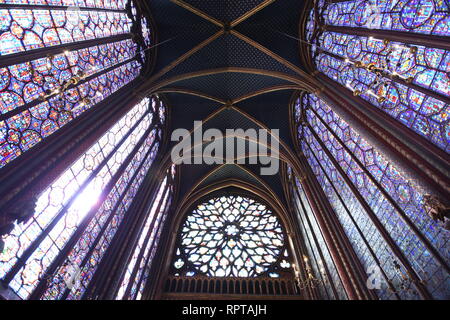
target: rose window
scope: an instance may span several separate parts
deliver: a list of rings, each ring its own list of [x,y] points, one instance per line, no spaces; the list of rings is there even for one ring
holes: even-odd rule
[[[179,239],[179,244],[173,266],[177,275],[184,273],[188,276],[198,274],[216,277],[254,277],[266,274],[273,277],[277,277],[279,268],[290,268],[290,263],[286,261],[288,256],[285,246],[285,239],[282,227],[277,216],[265,205],[250,198],[239,196],[224,196],[213,198],[199,205],[187,217],[182,227]]]

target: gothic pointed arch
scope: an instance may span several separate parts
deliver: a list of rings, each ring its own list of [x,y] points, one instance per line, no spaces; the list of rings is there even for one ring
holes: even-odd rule
[[[154,95],[138,103],[81,156],[73,163],[41,193],[36,201],[34,210],[27,220],[17,224],[12,231],[3,239],[5,246],[1,256],[1,275],[3,283],[9,286],[20,298],[63,299],[76,299],[82,297],[104,254],[125,217],[132,202],[157,157],[162,142],[166,115],[165,106],[161,100]],[[65,278],[70,268],[77,268],[82,275],[77,286],[77,290],[73,290]]]
[[[449,299],[450,164],[449,159],[449,4],[447,0],[232,0],[210,1],[184,0],[6,0],[0,3],[0,299],[55,300],[239,299],[360,300]]]
[[[413,131],[444,151],[449,152],[448,114],[450,98],[450,81],[447,67],[448,53],[444,39],[449,36],[448,26],[448,3],[430,0],[402,2],[390,9],[389,4],[366,1],[317,1],[309,14],[304,32],[305,40],[315,68],[353,94],[368,102],[374,108],[379,109],[396,120],[399,126],[404,126]]]
[[[310,3],[310,10],[303,19],[301,46],[305,51],[303,59],[312,74],[325,84],[326,90],[342,93],[342,98],[333,98],[326,92],[303,92],[295,94],[292,104],[292,132],[298,148],[331,206],[334,214],[367,272],[374,268],[380,272],[384,285],[377,293],[380,299],[448,299],[449,256],[447,248],[448,238],[448,219],[443,209],[431,209],[439,203],[440,208],[448,206],[448,170],[441,168],[448,167],[448,110],[450,81],[446,61],[448,53],[448,3],[430,0],[399,2],[395,4],[373,1],[316,1]],[[291,174],[291,187],[301,213],[311,205],[310,190],[304,178]],[[320,246],[314,245],[314,232],[308,234],[311,249],[319,257]],[[443,181],[442,188],[424,181]],[[391,150],[396,145],[400,150]]]
[[[367,270],[374,266],[382,272],[386,286],[380,294],[383,299],[398,298],[409,299],[428,292],[437,298],[446,298],[446,275],[437,280],[438,275],[448,269],[447,243],[449,235],[438,218],[429,215],[426,193],[412,181],[375,147],[362,137],[357,128],[353,128],[335,112],[331,106],[313,94],[303,93],[294,101],[293,108],[295,123],[295,131],[299,146],[314,174],[320,183],[354,248]],[[304,187],[298,177],[293,179],[292,187],[300,198],[305,196]],[[407,281],[401,275],[405,273],[410,274]],[[417,288],[425,284],[421,294]],[[414,249],[415,255],[409,253]]]
[[[304,294],[299,288],[295,279],[300,276],[296,255],[293,250],[291,237],[293,231],[288,222],[289,218],[283,205],[277,201],[262,180],[259,187],[244,181],[256,179],[251,173],[235,165],[233,169],[224,165],[213,170],[198,182],[195,188],[181,201],[171,228],[177,236],[170,241],[170,251],[166,254],[165,273],[162,279],[162,297],[182,298],[197,293],[202,293],[220,297],[249,295],[266,296],[271,295],[300,296]],[[242,179],[226,179],[225,174],[230,170],[239,170],[243,171]],[[193,285],[184,290],[183,286],[189,283]],[[176,283],[183,283],[180,288]],[[264,292],[262,288],[263,282],[265,287]]]
[[[1,65],[0,104],[1,111],[0,122],[0,169],[62,128],[85,112],[135,79],[151,58],[146,49],[153,44],[152,30],[147,19],[133,1],[119,1],[94,3],[86,1],[77,6],[73,6],[71,1],[63,1],[61,6],[47,4],[47,1],[10,1],[1,8],[3,21],[0,33],[2,44],[0,55],[2,59]]]

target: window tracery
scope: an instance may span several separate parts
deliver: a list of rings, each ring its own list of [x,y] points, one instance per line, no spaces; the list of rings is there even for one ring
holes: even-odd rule
[[[332,107],[312,94],[305,94],[295,102],[296,123],[298,139],[304,153],[319,182],[323,188],[359,258],[367,270],[372,267],[380,268],[387,284],[380,292],[380,297],[384,299],[399,297],[403,299],[413,299],[419,297],[411,280],[404,281],[406,270],[399,264],[398,259],[382,237],[382,232],[387,231],[401,250],[433,296],[443,298],[448,296],[448,283],[449,279],[436,255],[431,253],[429,248],[413,229],[414,224],[444,261],[448,261],[448,233],[427,215],[425,203],[426,196],[422,190],[405,176],[394,164],[366,141],[357,130],[353,128],[336,114]],[[383,226],[384,231],[379,229],[360,201],[365,201]],[[304,113],[307,118],[301,123],[299,115]]]
[[[138,76],[147,58],[143,50],[151,44],[149,24],[137,15],[130,18],[127,12],[127,1],[45,1],[21,1],[11,0],[0,9],[0,57],[5,58],[4,63],[0,65],[0,168],[11,162],[46,138],[132,81]],[[139,23],[141,36],[132,37],[133,26]],[[141,37],[145,40],[133,42]]]
[[[450,18],[448,3],[444,1],[425,0],[395,1],[358,1],[328,2],[318,15],[311,14],[307,26],[306,34],[317,69],[352,92],[355,96],[359,96],[429,141],[449,153],[450,136],[449,113],[450,83],[449,52],[441,48],[412,44],[404,33],[420,33],[432,36],[449,36],[448,22]],[[389,30],[393,32],[403,32],[404,42],[389,39],[379,30]],[[326,30],[332,27],[333,31]]]
[[[25,299],[34,294],[43,299],[78,299],[82,297],[104,254],[124,218],[131,203],[154,160],[161,144],[161,133],[164,127],[160,114],[164,109],[162,101],[155,96],[144,99],[133,108],[111,128],[40,195],[37,202],[34,216],[26,223],[18,224],[10,234],[4,237],[5,249],[0,255],[0,276],[16,294]],[[75,267],[80,270],[80,278],[76,290],[69,288],[67,281],[68,269]]]
[[[184,275],[188,276],[201,275],[213,277],[256,277],[261,276],[276,277],[292,268],[285,242],[286,238],[281,224],[277,216],[265,205],[249,197],[238,195],[227,195],[229,196],[214,197],[198,205],[187,217],[180,231],[179,243],[174,257],[173,268],[174,275]]]

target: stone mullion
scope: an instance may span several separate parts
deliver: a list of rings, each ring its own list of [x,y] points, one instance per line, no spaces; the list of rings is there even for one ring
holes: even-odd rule
[[[155,245],[156,245],[155,241],[154,241],[148,251],[149,255],[146,258],[145,267],[146,265],[147,267],[150,262],[151,252],[152,252]],[[163,224],[160,224],[155,232],[155,239],[157,235],[158,234],[159,230],[164,229],[165,223],[167,221],[167,217]],[[137,286],[138,290],[142,286],[142,282],[144,281],[145,273],[146,272],[143,272]],[[145,291],[149,284],[148,283],[151,282],[152,277],[147,278],[149,279],[145,279],[148,282],[144,284],[144,289],[143,293],[145,293]],[[169,214],[172,204],[171,203],[169,209],[166,202],[166,205],[165,210],[169,210],[166,214]],[[138,291],[136,291],[134,299],[137,297]],[[155,274],[150,271],[149,270],[149,274]],[[157,243],[158,247],[160,242]],[[151,263],[152,263],[153,266],[153,260]]]
[[[318,194],[312,187],[310,186],[316,182],[315,177],[311,171],[307,169],[307,174],[303,186],[305,193],[318,224],[320,228],[330,253],[349,299],[354,300],[362,299],[361,293],[358,291],[352,270],[341,244],[337,238],[329,223],[325,218],[327,214]],[[305,164],[303,162],[304,169],[306,170]]]
[[[432,297],[428,290],[423,284],[421,280],[402,251],[373,211],[369,205],[359,192],[356,187],[324,144],[320,139],[312,127],[308,123],[308,127],[314,138],[318,143],[324,152],[330,160],[360,203],[366,212],[368,216],[382,236],[386,243],[387,244],[403,266],[422,297],[425,299],[432,299]]]
[[[90,75],[84,79],[79,81],[76,85],[72,84],[67,87],[68,90],[75,88],[79,88],[83,84],[88,83],[90,81],[108,73],[109,72],[119,68],[135,60],[135,57],[131,58],[108,67],[104,69],[99,72]],[[14,109],[9,112],[0,115],[0,121],[4,121],[17,115],[38,105],[44,102],[40,99],[36,99],[32,101]],[[55,97],[59,94],[52,94],[48,99]]]
[[[352,93],[341,85],[333,81],[323,74],[319,74],[318,78],[327,88],[318,92],[317,96],[330,105],[337,114],[353,128],[359,132],[363,138],[376,148],[384,153],[406,176],[412,180],[427,193],[434,195],[441,199],[450,199],[450,184],[448,178],[448,155],[443,151],[424,138],[405,126],[399,124],[397,120],[391,117],[381,110],[359,97],[354,97]]]
[[[164,273],[164,269],[162,266],[167,262],[166,259],[169,259],[169,265],[172,257],[168,256],[164,250],[170,243],[171,238],[177,236],[177,233],[170,230],[175,217],[174,212],[176,204],[177,196],[176,192],[174,192],[174,196],[171,204],[168,209],[166,221],[162,227],[162,231],[157,250],[150,270],[150,274],[154,274],[155,276],[148,279],[146,284],[144,285],[144,289],[142,299],[146,300],[153,299],[159,299],[164,291],[165,280],[168,275]],[[174,180],[170,174],[169,179],[173,185],[174,190],[178,187],[176,183],[180,180],[178,171]]]
[[[390,288],[394,293],[396,288],[393,287],[391,282],[384,270],[381,266],[381,263],[370,245],[367,240],[354,218],[351,214],[350,210],[342,198],[337,189],[334,183],[326,172],[319,160],[311,149],[309,145],[307,145],[318,164],[322,172],[324,173],[325,177],[328,181],[336,194],[339,200],[345,209],[346,212],[349,217],[363,240],[375,262],[380,269]],[[400,299],[397,293],[395,293],[396,297]],[[357,254],[356,257],[358,260]],[[336,222],[339,223],[339,221]]]
[[[303,259],[304,256],[307,255],[307,250],[305,242],[305,238],[309,243],[309,238],[307,238],[307,235],[303,233],[300,227],[301,222],[298,217],[297,209],[297,205],[295,201],[295,198],[290,191],[285,199],[288,199],[289,212],[291,212],[291,222],[296,231],[297,231],[292,238],[292,249],[296,255],[295,254],[294,259],[297,264],[298,269],[300,276],[300,280],[305,281],[307,278],[305,261]],[[318,288],[314,288],[308,284],[308,291],[309,299],[314,300],[322,299],[321,298]],[[295,187],[293,183],[292,178],[286,181],[287,186],[290,190],[294,190]]]
[[[114,148],[89,175],[87,179],[81,184],[76,193],[71,196],[66,203],[63,204],[57,214],[53,218],[52,220],[30,244],[23,253],[12,268],[7,273],[4,278],[4,283],[9,283],[14,278],[17,273],[34,253],[35,251],[52,231],[53,229],[59,222],[65,216],[75,200],[78,194],[82,192],[91,181],[95,179],[98,174],[106,167],[108,167],[108,163],[114,156],[116,151],[125,143],[127,139],[138,126],[139,122],[134,125],[134,127],[125,134],[120,141]],[[122,167],[128,163],[124,163],[120,167],[117,173],[110,180],[105,188],[106,191],[111,185],[111,181],[120,179],[119,173],[123,173],[124,168]],[[142,142],[145,137],[142,137],[130,155],[127,156],[127,160],[136,153]],[[141,118],[141,122],[144,119],[145,115]],[[146,137],[150,131],[148,128],[148,133],[145,134]]]
[[[359,36],[372,37],[380,39],[386,39],[395,42],[400,42],[441,49],[450,50],[450,43],[447,38],[449,37],[424,34],[411,32],[386,30],[375,29],[359,28],[339,26],[323,25],[320,30]]]
[[[149,257],[150,259],[150,254],[147,257],[145,256],[146,252],[150,253],[152,248],[154,243],[150,244],[150,248],[147,250],[147,246],[150,239],[152,233],[155,231],[155,236],[154,240],[155,242],[157,232],[154,228],[156,222],[162,206],[166,197],[170,191],[169,192],[170,187],[169,183],[167,183],[161,196],[160,201],[156,209],[151,223],[147,234],[135,265],[124,295],[122,300],[126,300],[130,299],[131,291],[142,261],[144,258],[144,268],[148,263]],[[146,221],[144,218],[144,222],[139,230],[137,240],[138,240],[144,228]],[[139,290],[140,285],[144,276],[144,272],[138,281],[137,290]],[[136,246],[134,246],[130,253],[130,259],[135,251]],[[155,199],[156,200],[156,194],[152,203],[148,208],[148,215]]]
[[[314,243],[317,248],[319,255],[323,262],[326,271],[327,277],[332,289],[333,294],[336,300],[340,299],[339,298],[335,285],[330,273],[328,265],[324,256],[321,248],[318,242],[316,235],[315,235],[310,222],[307,216],[307,213],[303,203],[301,200],[296,184],[292,184],[293,188],[295,188],[298,200],[300,201],[302,208],[313,238]],[[310,240],[306,233],[305,233],[305,237],[309,244],[317,266],[319,265],[315,256],[313,248]],[[295,204],[296,210],[300,210],[294,198],[293,200]],[[302,225],[304,226],[304,230],[306,231],[306,227],[303,221],[301,221]],[[323,285],[325,290],[328,295],[328,290],[326,290],[324,283]],[[321,278],[324,276],[319,271]]]
[[[336,140],[350,156],[366,175],[373,184],[379,189],[381,193],[397,212],[404,222],[409,226],[412,231],[421,241],[427,249],[427,250],[431,252],[436,259],[449,273],[450,269],[448,265],[445,260],[436,249],[411,220],[404,211],[397,203],[387,191],[382,187],[381,183],[376,180],[372,174],[354,154],[347,146],[335,133],[330,127],[314,109],[310,107],[311,112],[313,112],[315,116],[325,127],[328,131]],[[313,129],[310,127],[312,131]]]
[[[123,200],[127,194],[133,184],[134,179],[139,175],[140,171],[144,165],[144,164],[148,159],[151,153],[154,146],[154,142],[149,149],[144,160],[140,164],[127,186],[122,193],[119,198],[107,220],[101,230],[95,241],[92,243],[90,248],[88,252],[85,256],[80,266],[81,269],[85,266],[88,261],[93,253],[97,245],[101,240],[101,239],[108,227],[113,218],[115,217]],[[61,300],[65,300],[68,296],[71,291],[67,288]]]
[[[160,299],[162,294],[163,294],[165,282],[165,277],[169,275],[162,274],[163,268],[160,267],[165,264],[166,260],[164,259],[169,259],[172,257],[167,257],[164,251],[164,249],[170,244],[170,240],[173,236],[177,236],[170,232],[170,227],[172,223],[173,218],[173,210],[174,206],[172,205],[168,212],[168,217],[163,227],[164,228],[159,242],[159,247],[155,255],[150,271],[151,274],[155,274],[156,276],[148,280],[144,287],[143,300],[157,299],[156,300]],[[158,293],[158,289],[160,290]]]
[[[156,195],[158,188],[159,177],[158,173],[159,165],[150,169],[128,211],[128,217],[120,227],[103,258],[99,267],[103,271],[96,274],[89,285],[82,299],[115,299],[114,295],[118,289],[120,278],[127,266],[128,259],[131,254],[138,237],[140,228],[145,221],[148,199],[153,199]],[[158,163],[156,158],[153,163]]]
[[[327,197],[324,192],[323,188],[317,184],[312,185],[316,190],[317,193],[321,195],[320,198],[323,203],[323,206],[327,209],[328,215],[325,217],[329,222],[332,229],[340,240],[340,241],[348,259],[352,269],[355,275],[355,282],[364,298],[362,299],[372,299],[377,300],[378,296],[373,291],[368,289],[366,284],[367,278],[367,274],[348,238],[344,231],[342,226],[338,220],[336,215]]]
[[[151,128],[148,128],[131,152],[126,158],[117,171],[108,183],[102,192],[101,200],[99,200],[95,206],[90,211],[66,244],[64,246],[50,266],[46,271],[46,274],[54,275],[58,268],[64,261],[74,246],[82,236],[92,220],[107,198],[109,194],[114,188],[117,182],[125,172],[129,164],[137,154],[139,150],[145,142],[152,130]],[[47,283],[42,280],[30,296],[30,299],[39,299],[47,287]],[[97,238],[101,237],[101,232]],[[132,180],[128,183],[131,184]],[[83,265],[80,266],[82,269]]]
[[[318,183],[317,179],[308,164],[308,170],[313,178],[314,177],[311,187],[315,190],[319,200],[326,211],[324,218],[328,222],[329,227],[337,238],[342,249],[345,253],[345,256],[348,262],[348,268],[352,271],[354,284],[358,291],[362,299],[378,299],[377,295],[368,289],[366,283],[366,272],[359,259],[341,225],[338,220],[334,210],[324,192],[322,186]],[[307,165],[306,158],[303,158],[303,162]]]
[[[115,123],[135,105],[139,98],[129,94],[128,90],[132,89],[135,82],[132,82],[96,105],[96,107],[89,110],[43,141],[38,145],[25,153],[11,164],[0,170],[0,191],[3,195],[0,201],[0,233],[5,234],[9,233],[14,221],[24,222],[33,215],[37,197],[94,143]]]
[[[117,42],[128,39],[131,39],[135,36],[131,33],[124,33],[103,38],[99,38],[64,44],[41,48],[7,55],[2,57],[0,61],[0,68],[23,63],[46,57],[46,56],[53,55],[64,54],[65,51],[73,51],[95,46],[102,45],[110,43]]]
[[[398,77],[393,77],[388,74],[384,71],[381,76],[390,81],[394,82],[411,89],[422,93],[426,95],[434,98],[444,102],[448,104],[450,103],[450,98],[439,93],[423,87],[419,85],[409,82]],[[330,52],[320,48],[317,50],[317,54],[322,53],[330,56],[338,60],[345,62],[346,58],[331,52]],[[361,83],[365,86],[367,84]],[[355,60],[351,62],[356,62]],[[349,90],[348,88],[345,89]],[[370,72],[372,71],[367,71]]]

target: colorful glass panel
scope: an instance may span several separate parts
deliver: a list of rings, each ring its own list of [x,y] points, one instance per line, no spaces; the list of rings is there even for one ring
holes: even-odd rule
[[[77,76],[82,73],[84,77],[90,77],[106,69],[133,58],[136,54],[137,45],[131,40],[122,40],[124,41],[110,43],[86,48],[35,60],[21,64],[14,65],[0,69],[0,72],[2,81],[0,85],[0,114],[6,114],[26,104],[34,101],[41,97],[48,90],[54,91],[61,90],[64,83]],[[23,97],[23,99],[15,99],[11,97]]]
[[[374,63],[374,65],[387,71],[388,74],[399,76],[403,79],[411,78],[412,82],[424,88],[428,89],[444,96],[450,96],[450,80],[446,73],[450,71],[450,53],[446,50],[433,48],[429,48],[422,46],[407,46],[399,42],[390,42],[386,43],[381,40],[377,39],[331,32],[324,32],[320,37],[318,42],[324,50],[332,54],[337,55],[342,58],[347,65],[360,61],[366,64]],[[438,115],[445,118],[446,115]]]
[[[336,299],[343,300],[347,299],[346,293],[330,253],[316,220],[312,209],[308,201],[300,182],[295,177],[295,183],[293,192],[297,210],[298,217],[300,222],[300,227],[305,238],[305,243],[308,253],[308,257],[304,257],[304,263],[310,265],[314,271],[316,278],[319,278],[320,282],[315,284],[319,289],[323,297],[332,300]],[[333,285],[338,294],[334,294]]]
[[[329,77],[347,87],[351,90],[358,90],[362,93],[361,97],[399,121],[401,123],[426,138],[433,143],[444,150],[450,153],[450,129],[449,122],[450,106],[442,101],[402,84],[398,82],[380,82],[375,73],[366,70],[362,68],[354,68],[343,60],[326,54],[319,54],[316,59],[318,65],[318,69],[324,73]],[[384,102],[379,100],[379,96],[387,98]],[[373,85],[376,80],[379,84]]]
[[[433,36],[450,36],[449,26],[450,12],[447,1],[439,0],[377,0],[365,1],[357,0],[328,3],[322,11],[319,5],[319,16],[324,19],[309,20],[306,35],[317,34],[313,39],[309,39],[313,58],[318,69],[332,79],[338,82],[417,133],[447,152],[450,152],[450,132],[448,99],[450,95],[450,55],[447,50],[406,43],[409,36],[404,36],[406,42],[390,41],[390,36],[382,33],[379,29],[415,33],[424,33]],[[349,29],[348,34],[324,31],[320,25],[341,27],[361,28],[361,35],[356,35]]]
[[[355,1],[344,1],[329,4],[324,13],[325,23],[331,25],[353,27],[362,27],[372,29],[380,29],[446,36],[450,35],[449,24],[450,26],[449,6],[448,2],[443,0],[357,0]]]
[[[71,0],[5,0],[0,11],[0,54],[17,63],[12,65],[3,65],[0,69],[0,168],[12,161],[50,135],[137,77],[147,56],[137,54],[141,51],[140,44],[131,39],[131,27],[141,18],[136,16],[130,19],[126,0],[103,1]],[[150,45],[149,25],[147,22],[139,31]],[[77,44],[72,50],[72,43]],[[103,44],[94,45],[97,41]]]
[[[384,241],[357,199],[313,133],[314,132],[323,143],[356,188],[372,209],[378,219],[407,257],[413,267],[426,284],[430,292],[437,298],[444,298],[448,296],[449,277],[442,273],[442,268],[407,224],[389,201],[386,194],[393,198],[413,224],[419,228],[421,232],[438,251],[444,259],[449,260],[448,235],[426,214],[423,203],[423,192],[403,175],[391,162],[386,159],[357,132],[344,121],[325,103],[313,95],[305,95],[302,102],[297,101],[296,108],[306,108],[307,124],[299,127],[299,138],[306,156],[331,202],[355,249],[366,268],[373,266],[374,256],[368,253],[368,245],[373,250],[389,280],[398,288],[402,286],[398,268],[395,268],[395,259],[386,244],[380,246]],[[417,298],[417,292],[413,290],[401,292],[402,298]],[[387,291],[379,293],[384,298],[391,298],[392,294]],[[375,183],[379,183],[383,189],[379,189]]]
[[[280,223],[277,216],[265,205],[253,199],[242,196],[224,196],[213,198],[197,206],[195,210],[188,215],[180,232],[179,254],[175,256],[174,269],[180,270],[179,265],[181,261],[188,274],[197,274],[216,277],[255,277],[263,275],[276,266],[285,246],[285,237]]]
[[[4,166],[18,157],[24,152],[30,149],[44,139],[58,130],[72,120],[128,83],[135,79],[140,70],[140,64],[136,61],[131,61],[106,73],[101,74],[65,92],[63,98],[57,96],[51,97],[48,101],[42,102],[4,121],[0,121],[0,167]],[[89,99],[87,104],[85,98]]]
[[[81,269],[81,286],[75,294],[82,293],[109,243],[114,235],[137,190],[153,161],[159,145],[156,141],[161,125],[150,131],[155,111],[154,98],[143,100],[130,111],[109,130],[80,158],[65,171],[37,200],[36,213],[27,223],[17,225],[12,233],[4,238],[5,250],[0,256],[0,275],[3,279],[22,258],[26,257],[26,261],[15,274],[9,286],[22,298],[27,298],[36,287],[41,279],[47,280],[49,287],[42,298],[49,299],[59,299],[71,292],[66,292],[67,283],[64,278],[65,268],[75,265]],[[53,260],[65,250],[69,242],[72,248],[62,267],[52,276],[45,275]],[[78,237],[76,232],[80,227],[83,232]]]
[[[151,265],[156,247],[159,241],[159,236],[170,206],[173,194],[173,190],[170,184],[170,180],[167,176],[160,186],[155,199],[153,202],[137,244],[134,250],[133,254],[125,272],[125,274],[120,286],[116,299],[123,299],[127,290],[129,290],[128,299],[138,299],[138,290],[141,295],[145,282],[145,270],[149,269]]]

